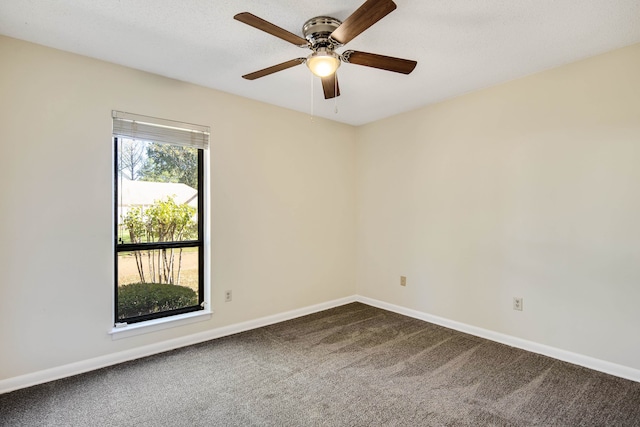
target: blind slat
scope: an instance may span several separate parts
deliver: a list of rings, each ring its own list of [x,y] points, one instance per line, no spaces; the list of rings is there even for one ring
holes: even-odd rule
[[[112,111],[113,123],[113,134],[120,137],[151,141],[201,149],[208,149],[210,132],[209,127],[157,118],[116,111]]]

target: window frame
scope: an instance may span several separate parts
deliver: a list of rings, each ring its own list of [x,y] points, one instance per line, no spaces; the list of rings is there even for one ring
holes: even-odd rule
[[[118,192],[120,177],[118,163],[119,147],[119,141],[128,138],[113,134],[112,138],[114,158],[114,188],[114,205],[113,225],[114,261],[113,316],[115,328],[147,321],[166,318],[204,310],[206,302],[205,297],[205,225],[206,219],[205,204],[205,153],[206,149],[199,147],[191,147],[197,150],[197,163],[198,171],[197,182],[198,188],[197,219],[197,239],[192,240],[165,242],[131,243],[119,243],[119,225]],[[161,249],[192,248],[198,248],[198,301],[197,305],[126,318],[118,320],[118,289],[119,285],[118,270],[118,257],[120,252]],[[180,145],[168,143],[178,147]]]

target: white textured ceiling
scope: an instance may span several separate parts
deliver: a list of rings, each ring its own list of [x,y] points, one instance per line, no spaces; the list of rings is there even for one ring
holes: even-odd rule
[[[320,82],[302,65],[253,81],[243,80],[241,75],[308,54],[309,52],[234,20],[235,13],[247,11],[299,35],[304,21],[317,15],[329,15],[344,21],[365,0],[225,0],[0,0],[0,34],[100,59],[354,125],[358,125],[621,47],[640,42],[640,0],[396,0],[397,9],[338,51],[350,49],[416,60],[419,64],[410,76],[345,63],[338,71],[341,95],[336,101],[323,99]]]

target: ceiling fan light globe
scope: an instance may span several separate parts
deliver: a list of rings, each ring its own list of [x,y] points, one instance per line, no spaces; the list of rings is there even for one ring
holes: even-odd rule
[[[340,59],[334,52],[315,52],[307,58],[306,63],[312,73],[319,77],[326,77],[333,74],[337,70],[340,65]]]

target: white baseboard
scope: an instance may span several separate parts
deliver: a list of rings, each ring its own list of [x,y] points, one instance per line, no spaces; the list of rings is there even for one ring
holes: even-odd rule
[[[546,356],[563,361],[633,381],[640,382],[640,370],[560,349],[500,333],[466,324],[411,309],[362,296],[356,296],[356,300],[362,303],[425,321],[479,337]]]
[[[0,380],[0,394],[75,375],[156,354],[222,337],[292,319],[356,301],[355,295],[343,298],[253,320],[214,329],[149,345],[52,368],[11,378]]]
[[[627,379],[640,382],[640,370],[559,349],[481,328],[362,296],[356,295],[253,320],[214,329],[145,346],[52,368],[11,378],[0,380],[0,394],[87,372],[109,366],[222,337],[288,320],[354,302],[359,302],[439,325],[476,336],[578,365],[591,369]]]

